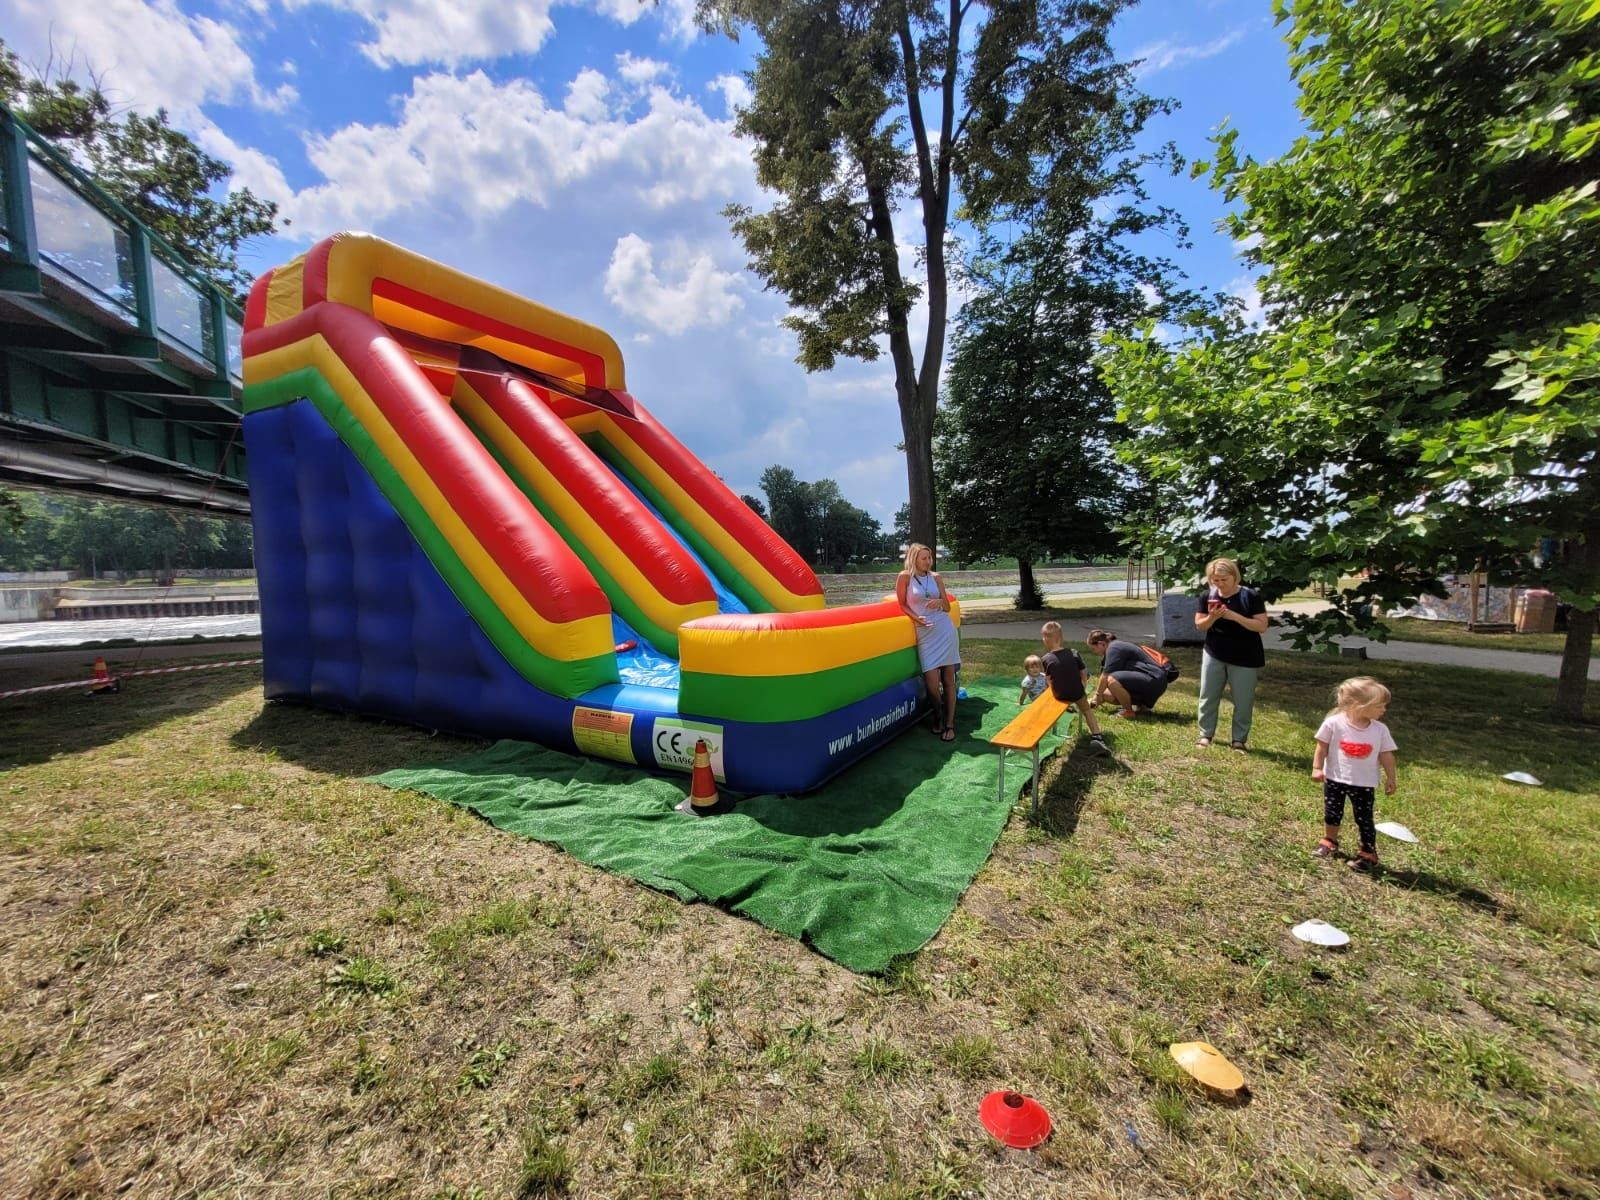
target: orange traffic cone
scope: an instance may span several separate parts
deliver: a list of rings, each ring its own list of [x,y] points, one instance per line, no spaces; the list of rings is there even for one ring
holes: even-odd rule
[[[732,806],[721,799],[718,792],[706,742],[697,738],[689,797],[677,806],[677,811],[699,816],[715,815],[729,811]]]
[[[97,656],[94,662],[93,670],[94,674],[90,684],[90,694],[112,693],[120,691],[120,681],[109,672],[104,656]]]

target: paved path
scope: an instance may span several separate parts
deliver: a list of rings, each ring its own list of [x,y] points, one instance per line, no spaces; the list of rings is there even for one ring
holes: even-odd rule
[[[1472,648],[1434,643],[1410,642],[1377,643],[1362,639],[1346,639],[1339,644],[1344,647],[1365,647],[1369,661],[1396,661],[1430,663],[1539,675],[1552,679],[1559,675],[1560,654]],[[1122,639],[1155,643],[1155,610],[1148,613],[1084,621],[1062,620],[1063,632],[1069,644],[1082,645],[1089,630],[1097,626],[1112,630]],[[998,638],[1037,641],[1039,623],[1034,621],[978,622],[962,626],[964,635],[973,638]],[[1268,649],[1288,652],[1287,634],[1273,628],[1263,638]],[[1600,682],[1600,654],[1592,658],[1587,678]],[[973,612],[996,608],[981,601],[967,607]],[[1304,605],[1294,605],[1295,610],[1306,610]]]

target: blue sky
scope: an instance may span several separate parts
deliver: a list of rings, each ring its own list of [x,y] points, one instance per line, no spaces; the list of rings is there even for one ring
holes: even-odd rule
[[[695,32],[690,0],[161,0],[9,0],[0,36],[29,63],[94,73],[119,105],[145,110],[162,106],[207,149],[236,166],[236,181],[277,202],[291,223],[282,236],[253,246],[248,265],[263,271],[336,229],[365,229],[608,329],[624,348],[630,389],[736,490],[756,492],[760,471],[779,462],[806,479],[835,478],[847,496],[887,524],[907,493],[890,369],[886,359],[807,376],[795,363],[782,297],[762,292],[719,212],[728,202],[761,203],[746,147],[731,132],[751,48]],[[1143,58],[1141,86],[1183,106],[1149,132],[1192,158],[1206,156],[1208,135],[1226,119],[1239,128],[1241,148],[1261,158],[1283,152],[1299,131],[1284,46],[1266,0],[1149,0],[1122,19],[1115,40],[1124,58]],[[1153,179],[1152,194],[1188,217],[1196,245],[1177,259],[1195,283],[1254,298],[1253,285],[1229,238],[1213,229],[1223,207],[1203,181]],[[908,244],[918,224],[908,212],[899,225]]]

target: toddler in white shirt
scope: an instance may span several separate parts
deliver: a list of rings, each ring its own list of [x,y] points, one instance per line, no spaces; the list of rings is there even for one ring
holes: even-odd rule
[[[1382,718],[1390,701],[1389,689],[1371,677],[1357,677],[1342,681],[1337,690],[1337,702],[1317,731],[1311,777],[1324,785],[1324,835],[1312,853],[1319,858],[1329,858],[1336,854],[1345,803],[1348,798],[1359,830],[1360,850],[1349,865],[1353,870],[1368,871],[1378,866],[1374,817],[1375,795],[1381,772],[1386,794],[1396,791],[1396,743]]]

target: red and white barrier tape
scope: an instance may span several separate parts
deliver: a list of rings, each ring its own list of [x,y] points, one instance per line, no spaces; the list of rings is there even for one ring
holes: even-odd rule
[[[115,678],[146,675],[183,672],[199,670],[262,664],[263,658],[257,658],[161,668],[148,668],[129,670],[116,674]]]
[[[0,699],[74,688],[93,687],[97,684],[111,683],[126,677],[183,672],[253,665],[259,665],[263,661],[260,657],[250,659],[188,665],[175,667],[134,669],[114,674],[105,679],[98,678],[37,686],[0,692]]]

